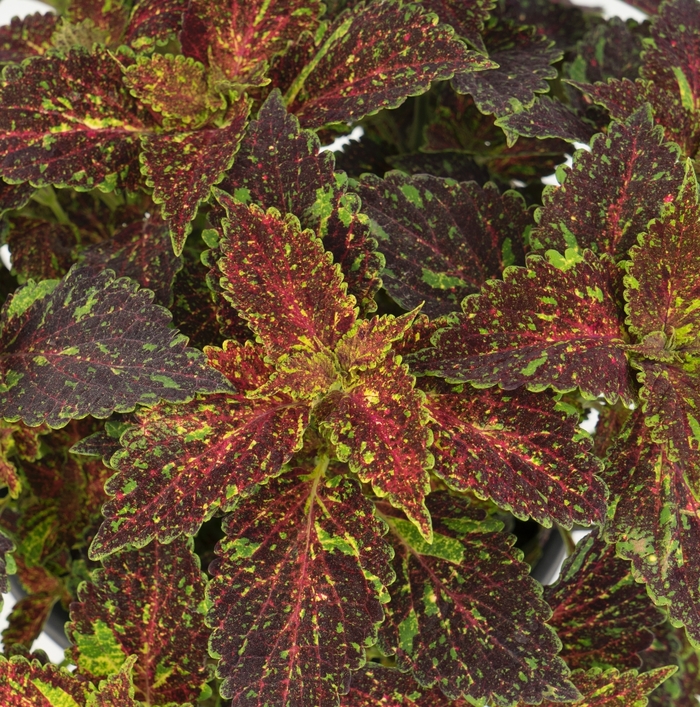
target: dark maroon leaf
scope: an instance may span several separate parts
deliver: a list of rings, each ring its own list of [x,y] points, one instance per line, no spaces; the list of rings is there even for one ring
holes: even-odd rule
[[[646,592],[645,587],[634,580],[629,563],[616,557],[614,545],[607,545],[598,531],[594,531],[579,542],[573,555],[566,560],[557,584],[545,588],[544,598],[555,612],[550,620],[564,646],[561,655],[571,669],[588,669],[593,667],[626,669],[639,667],[642,663],[639,654],[651,645],[654,636],[649,629],[662,622],[665,616],[654,607]]]
[[[397,0],[357,6],[341,15],[328,27],[311,62],[285,85],[285,101],[304,127],[317,128],[327,124],[355,120],[383,109],[397,107],[409,96],[424,93],[432,81],[451,78],[455,71],[476,71],[492,66],[492,62],[476,52],[468,51],[462,43],[453,37],[453,31],[448,25],[438,25],[436,16],[426,13],[420,4],[403,5]]]
[[[187,6],[189,0],[137,0],[131,12],[130,20],[125,32],[125,41],[136,48],[146,49],[154,43],[161,43],[176,35],[181,30],[182,17]]]
[[[617,259],[624,258],[650,220],[658,216],[665,202],[675,197],[683,178],[677,146],[663,142],[663,132],[654,124],[648,107],[637,111],[624,123],[612,123],[606,135],[599,135],[593,140],[590,151],[577,151],[572,167],[565,172],[566,177],[561,186],[545,188],[543,206],[535,216],[538,223],[531,236],[531,245],[538,250],[554,249],[561,252],[570,247],[591,248],[601,253],[607,253]]]
[[[90,269],[72,269],[62,281],[32,282],[17,292],[6,302],[2,311],[2,342],[0,354],[3,381],[0,396],[0,410],[5,418],[35,425],[45,421],[53,426],[64,426],[71,417],[108,417],[113,411],[128,412],[137,404],[153,404],[162,398],[173,402],[188,400],[197,392],[215,392],[229,387],[221,375],[209,367],[201,353],[186,347],[186,339],[167,327],[171,317],[167,311],[152,304],[152,293],[137,290],[137,284],[126,278],[116,279],[110,271],[96,272]]]
[[[26,205],[30,198],[34,194],[35,189],[31,184],[27,182],[16,184],[9,184],[3,180],[0,180],[0,216],[9,210],[18,209]]]
[[[108,241],[94,245],[83,252],[82,256],[86,265],[112,269],[118,277],[129,277],[137,281],[144,288],[152,290],[155,294],[155,302],[164,306],[170,306],[173,298],[173,281],[177,272],[182,266],[182,257],[174,255],[168,233],[168,227],[156,216],[149,216],[126,227]]]
[[[582,38],[588,26],[584,12],[581,8],[566,0],[560,0],[556,2],[549,0],[506,0],[500,4],[500,14],[521,25],[532,25],[536,27],[538,34],[542,35],[555,42],[560,49],[565,50],[571,49],[576,41]]]
[[[496,4],[495,0],[423,0],[424,6],[438,15],[441,22],[452,26],[457,34],[466,39],[479,51],[487,53],[482,36],[485,22]]]
[[[31,56],[44,54],[51,46],[51,37],[56,29],[59,18],[56,14],[50,13],[42,14],[37,12],[23,18],[13,17],[10,24],[0,27],[0,63],[7,63],[12,62],[19,63]]]
[[[484,37],[489,57],[499,68],[478,72],[456,72],[452,84],[457,92],[470,94],[481,112],[501,116],[517,111],[533,102],[537,94],[546,92],[549,87],[546,81],[557,77],[557,70],[552,66],[563,54],[545,37],[538,35],[533,27],[522,27],[507,20],[502,20],[493,28],[489,28]]]
[[[385,586],[394,579],[389,565],[391,550],[382,538],[385,528],[373,514],[372,504],[362,493],[357,483],[348,479],[324,479],[325,459],[312,474],[300,468],[261,487],[257,494],[240,502],[223,526],[227,537],[216,547],[220,558],[213,563],[208,598],[212,605],[207,622],[213,629],[210,649],[219,659],[218,675],[223,679],[221,694],[246,707],[274,704],[303,705],[338,705],[339,693],[347,692],[351,670],[360,668],[364,660],[363,648],[376,640],[376,626],[383,618],[382,604],[388,600]]]
[[[532,390],[541,390],[549,386],[561,392],[579,387],[584,394],[594,397],[604,396],[613,403],[618,397],[628,401],[633,399],[625,349],[626,339],[613,289],[614,266],[609,261],[598,259],[590,250],[581,255],[571,248],[564,257],[550,250],[547,259],[530,255],[527,268],[510,268],[505,271],[503,281],[487,281],[480,295],[467,297],[463,303],[463,313],[455,318],[450,327],[435,334],[432,348],[408,357],[416,370],[460,381],[471,381],[482,386],[498,384],[509,391],[525,384]]]
[[[285,395],[250,400],[243,393],[255,389],[267,381],[273,369],[262,361],[262,348],[228,341],[223,349],[207,349],[212,365],[230,378],[240,393],[202,397],[180,406],[160,405],[137,414],[134,425],[119,439],[124,449],[110,461],[118,473],[108,483],[107,490],[113,497],[102,510],[106,519],[92,544],[91,557],[103,557],[127,545],[143,546],[154,538],[165,543],[182,534],[193,535],[218,509],[231,510],[238,494],[249,493],[253,487],[279,474],[282,466],[301,445],[301,439],[309,417],[309,403],[295,401]]]
[[[386,259],[386,265],[382,274],[384,286],[395,301],[409,311],[424,302],[424,312],[430,316],[439,316],[456,310],[464,297],[477,291],[487,279],[498,277],[506,266],[524,263],[523,236],[533,220],[522,199],[516,192],[500,193],[492,183],[482,188],[473,183],[459,183],[427,175],[408,177],[393,171],[382,180],[373,175],[365,175],[356,187],[363,203],[364,210],[372,220],[373,232]]]
[[[180,704],[195,701],[209,678],[207,643],[209,636],[204,616],[206,582],[190,539],[177,539],[167,546],[154,542],[142,549],[116,554],[103,562],[103,569],[94,574],[92,581],[82,585],[78,593],[78,601],[71,604],[71,622],[68,629],[74,645],[71,654],[80,674],[88,677],[95,683],[119,671],[130,656],[138,657],[134,672],[134,683],[138,699],[152,705]]]
[[[216,184],[231,165],[235,154],[238,149],[249,111],[249,105],[246,100],[239,98],[227,116],[227,126],[219,128],[209,128],[191,132],[180,132],[155,135],[144,135],[142,139],[144,169],[149,186],[153,186],[153,198],[156,203],[163,204],[162,213],[170,228],[174,251],[178,255],[182,252],[187,236],[192,228],[191,223],[201,202],[208,199],[212,186]]]
[[[233,165],[220,186],[242,203],[256,203],[266,209],[274,206],[281,214],[292,213],[299,219],[302,228],[310,228],[323,239],[325,247],[333,253],[334,261],[340,264],[349,292],[354,295],[365,310],[373,310],[372,298],[379,285],[378,272],[380,264],[366,221],[360,213],[356,197],[346,192],[346,179],[334,173],[333,152],[327,151],[319,154],[320,142],[312,131],[300,129],[297,117],[287,113],[278,91],[273,91],[261,108],[257,120],[251,121]]]
[[[536,583],[527,576],[528,568],[512,548],[514,538],[500,532],[501,524],[494,520],[486,520],[484,512],[467,506],[464,502],[440,492],[428,496],[428,505],[434,520],[435,535],[431,546],[423,541],[412,524],[398,517],[383,516],[390,526],[390,536],[395,552],[393,565],[398,580],[390,586],[391,601],[386,608],[387,618],[380,631],[380,644],[385,651],[396,654],[397,666],[403,670],[410,669],[421,684],[429,686],[435,683],[452,700],[464,695],[474,700],[506,705],[518,699],[535,703],[544,698],[571,700],[579,695],[567,678],[567,670],[562,660],[556,656],[559,646],[554,631],[544,623],[550,614],[549,606],[540,598]]]
[[[121,70],[117,61],[103,49],[92,54],[82,49],[71,49],[64,58],[55,54],[37,58],[26,64],[8,67],[0,93],[0,171],[3,177],[14,182],[31,181],[36,187],[52,184],[86,190],[98,187],[108,191],[118,185],[131,184],[138,175],[138,134],[150,126],[137,112],[135,102],[122,82]],[[44,109],[38,113],[37,106]]]
[[[477,164],[473,158],[456,151],[445,151],[438,153],[429,153],[419,152],[402,155],[390,156],[386,168],[379,176],[383,175],[391,166],[412,175],[421,174],[430,174],[435,176],[453,179],[460,182],[471,181],[477,182],[482,187],[488,180],[488,175],[485,169]],[[373,170],[361,170],[364,172]]]
[[[606,491],[596,474],[600,472],[600,464],[590,453],[590,441],[580,438],[577,428],[578,418],[558,408],[549,396],[520,391],[507,394],[497,389],[477,390],[467,386],[456,388],[440,383],[426,386],[428,408],[434,421],[431,425],[434,441],[431,450],[435,458],[434,472],[452,489],[462,492],[474,491],[480,497],[488,498],[522,518],[531,517],[547,526],[554,522],[570,528],[573,522],[588,525],[604,520]]]

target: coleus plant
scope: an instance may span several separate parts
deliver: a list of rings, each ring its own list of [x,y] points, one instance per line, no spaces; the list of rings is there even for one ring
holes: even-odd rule
[[[700,8],[696,0],[633,1],[650,19],[625,22],[550,0],[248,0],[52,0],[53,11],[21,18],[0,29],[0,212],[12,270],[2,269],[0,325],[0,590],[23,590],[3,634],[0,681],[1,704],[22,707],[327,707],[566,704],[584,707],[695,705],[700,683],[700,208],[694,160],[700,141]],[[53,665],[31,645],[55,608],[69,609],[65,664]],[[571,550],[557,583],[544,588],[529,572],[558,533]],[[320,146],[360,125],[364,135],[334,155]],[[541,183],[571,153],[555,187]],[[576,547],[569,530],[592,529]]]

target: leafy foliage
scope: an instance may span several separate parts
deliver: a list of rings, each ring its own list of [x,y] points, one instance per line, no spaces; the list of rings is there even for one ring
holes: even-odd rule
[[[0,273],[0,589],[23,588],[2,637],[0,703],[15,707],[437,707],[545,705],[691,707],[700,693],[700,416],[700,219],[696,165],[700,135],[700,7],[695,0],[633,0],[651,19],[625,22],[554,0],[109,0],[49,0],[54,13],[29,15],[0,30],[0,241],[7,266]],[[29,650],[56,607],[70,608],[66,669]],[[558,533],[571,551],[558,581],[544,588],[531,575],[542,577]],[[569,529],[593,528],[574,550]],[[351,134],[343,153],[321,148]]]

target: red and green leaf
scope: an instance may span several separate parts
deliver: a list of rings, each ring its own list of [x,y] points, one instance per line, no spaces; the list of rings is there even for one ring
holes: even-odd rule
[[[561,186],[545,188],[543,204],[537,215],[538,225],[532,234],[531,242],[535,248],[543,250],[552,248],[561,252],[572,247],[591,248],[601,253],[607,253],[617,259],[624,258],[650,220],[657,217],[666,202],[675,197],[682,182],[682,171],[678,163],[679,151],[675,145],[664,143],[662,131],[653,124],[651,113],[647,107],[638,110],[624,123],[612,123],[606,134],[595,137],[591,145],[591,151],[579,151]]]
[[[649,593],[656,603],[666,607],[673,625],[685,625],[689,638],[697,645],[700,641],[700,569],[696,560],[700,543],[700,504],[695,498],[684,476],[683,466],[669,457],[667,446],[654,442],[642,411],[638,409],[629,420],[622,434],[609,453],[605,478],[611,493],[611,504],[605,538],[617,544],[617,554],[631,561],[635,579],[646,582]]]
[[[537,33],[534,27],[523,27],[503,18],[497,25],[486,31],[484,38],[489,58],[499,66],[483,72],[457,71],[451,83],[457,92],[470,94],[481,112],[501,116],[516,112],[534,101],[537,94],[547,92],[549,88],[547,81],[557,77],[557,71],[552,65],[562,57],[562,52],[547,38]]]
[[[89,683],[73,675],[65,669],[60,669],[52,665],[43,666],[36,660],[29,661],[22,657],[18,656],[8,660],[0,656],[0,699],[5,707],[55,707],[59,705],[67,707],[87,707]]]
[[[389,0],[382,3],[360,4],[339,16],[327,29],[309,60],[305,60],[298,74],[287,82],[285,100],[291,112],[295,113],[304,127],[317,128],[330,123],[350,122],[383,109],[397,107],[409,96],[425,93],[432,81],[451,78],[456,71],[474,71],[491,67],[492,63],[480,54],[470,51],[454,37],[452,27],[438,24],[437,15],[426,13],[420,4],[403,5],[399,0]],[[301,46],[308,44],[308,39],[304,38]]]
[[[619,707],[623,705],[627,707],[646,707],[648,701],[646,697],[676,671],[675,666],[668,666],[640,674],[635,669],[622,673],[614,669],[605,672],[598,668],[594,668],[588,671],[575,671],[572,675],[572,680],[582,695],[582,699],[569,703],[573,707]],[[541,707],[554,707],[562,703],[546,701],[541,703]],[[524,703],[518,703],[520,707],[524,707]]]
[[[432,12],[437,14],[441,22],[452,26],[455,30],[456,34],[465,39],[480,52],[487,53],[482,36],[485,22],[496,4],[493,0],[470,0],[466,3],[462,0],[423,0],[423,5]]]
[[[71,623],[68,629],[75,647],[70,650],[79,673],[96,682],[118,672],[130,656],[138,656],[134,669],[134,682],[137,698],[152,705],[179,704],[196,700],[209,677],[207,647],[209,632],[205,625],[205,579],[190,539],[177,539],[167,546],[154,542],[142,549],[116,554],[103,561],[103,569],[96,573],[92,581],[80,587],[77,601],[71,605]]]
[[[179,33],[182,23],[182,17],[188,5],[188,0],[137,0],[134,4],[125,35],[125,41],[136,49],[147,49],[155,44],[161,44],[174,37]]]
[[[141,139],[143,168],[148,185],[153,188],[153,200],[162,205],[162,215],[169,225],[175,253],[179,255],[182,251],[200,203],[208,199],[212,188],[222,178],[224,173],[231,165],[240,144],[249,110],[249,103],[243,98],[237,100],[229,111],[225,127],[213,127],[195,131],[145,135]]]
[[[0,319],[2,325],[0,410],[4,418],[34,425],[44,422],[57,427],[65,425],[70,418],[90,415],[105,418],[115,411],[124,412],[134,409],[136,404],[153,404],[162,398],[173,402],[191,399],[196,392],[212,392],[227,389],[226,379],[208,366],[201,352],[186,347],[186,339],[167,327],[171,317],[167,311],[152,304],[152,293],[137,290],[137,284],[126,278],[116,279],[110,271],[95,272],[91,269],[73,269],[63,280],[29,284],[15,293],[4,305]]]
[[[119,63],[106,51],[98,49],[94,55],[82,49],[72,49],[63,57],[57,54],[38,57],[23,65],[13,65],[6,70],[0,93],[0,171],[3,177],[13,182],[31,181],[35,186],[56,185],[88,190],[97,187],[108,191],[119,185],[132,185],[139,179],[138,156],[138,134],[151,128],[148,119],[137,111],[135,102],[122,82],[122,74]]]
[[[112,269],[118,277],[129,277],[135,280],[144,288],[152,290],[155,295],[155,303],[168,307],[173,301],[173,283],[176,273],[182,268],[182,258],[173,253],[167,227],[158,216],[150,216],[127,226],[109,240],[89,247],[82,254],[82,261],[87,265]]]
[[[611,401],[632,399],[630,375],[624,350],[626,337],[614,293],[614,266],[608,260],[598,259],[590,250],[582,254],[568,249],[564,257],[550,250],[547,261],[538,256],[529,256],[526,268],[506,268],[503,281],[487,281],[480,295],[468,296],[463,303],[463,314],[456,317],[451,327],[435,334],[432,348],[409,357],[416,370],[460,381],[471,381],[481,386],[498,384],[507,391],[526,384],[531,390],[541,390],[549,386],[560,392],[578,388],[589,397],[605,396]]]
[[[339,174],[334,173],[334,160],[332,151],[319,152],[320,142],[314,131],[300,129],[298,119],[287,112],[278,89],[274,90],[260,109],[257,120],[251,121],[233,165],[220,186],[243,203],[255,203],[265,209],[275,207],[281,214],[292,213],[299,219],[302,228],[310,228],[324,240],[324,245],[340,266],[350,294],[354,295],[362,308],[370,311],[374,309],[372,298],[379,286],[378,272],[381,265],[379,256],[375,252],[376,244],[371,237],[366,217],[360,214],[356,197],[346,192],[346,180]]]
[[[363,494],[356,482],[344,478],[324,479],[320,468],[313,475],[300,468],[268,483],[253,496],[242,500],[223,525],[227,536],[218,545],[219,558],[211,565],[214,576],[207,593],[211,606],[207,622],[213,629],[211,651],[219,657],[218,676],[224,679],[219,692],[240,705],[294,704],[301,705],[336,705],[350,682],[350,671],[359,669],[365,660],[363,648],[376,640],[376,626],[383,618],[382,604],[388,600],[385,587],[394,579],[390,566],[391,550],[382,537],[386,528],[373,514],[372,504]]]
[[[357,187],[365,211],[372,220],[373,233],[386,260],[386,266],[382,273],[384,286],[395,301],[409,311],[424,301],[424,312],[430,316],[438,316],[455,310],[466,295],[476,292],[487,279],[498,277],[506,266],[524,264],[523,236],[533,220],[521,196],[511,191],[502,195],[492,183],[483,188],[473,183],[460,183],[427,175],[408,177],[398,172],[390,172],[383,180],[374,175],[364,175]]]
[[[302,231],[295,216],[289,215],[284,218],[274,208],[264,212],[258,206],[239,203],[223,192],[217,192],[217,198],[227,213],[221,224],[224,233],[220,246],[223,255],[218,264],[226,297],[247,321],[266,348],[268,355],[277,358],[295,348],[315,353],[333,347],[355,322],[354,299],[346,294],[346,287],[338,266],[333,264],[321,241],[310,231]]]
[[[137,657],[132,655],[124,664],[118,673],[110,676],[100,684],[97,692],[89,694],[87,707],[130,707],[140,707],[142,703],[135,701],[135,689],[133,681],[132,670]]]
[[[51,38],[57,26],[59,20],[58,16],[52,13],[41,14],[37,12],[23,18],[13,17],[9,24],[0,27],[0,63],[20,63],[28,57],[44,54],[51,46]]]
[[[383,362],[373,368],[358,373],[352,387],[346,392],[332,391],[316,409],[314,413],[334,447],[337,458],[347,463],[363,482],[370,483],[376,494],[387,499],[393,506],[402,509],[427,540],[432,536],[430,516],[425,506],[425,496],[430,490],[428,470],[432,467],[433,459],[429,451],[432,436],[428,425],[428,413],[423,405],[424,395],[414,389],[415,381],[397,357],[391,354]]]
[[[20,644],[30,649],[35,640],[40,634],[46,621],[49,616],[54,605],[59,597],[58,593],[41,592],[31,594],[18,600],[15,604],[8,620],[8,624],[2,633],[2,641],[4,647]],[[58,588],[60,589],[60,584],[56,582]]]
[[[123,34],[129,15],[131,0],[90,0],[70,0],[65,14],[71,23],[77,24],[86,22],[90,22],[93,26],[104,33],[105,43],[116,47],[120,44],[120,40]]]
[[[666,338],[667,346],[677,350],[689,347],[696,349],[700,334],[700,285],[697,274],[700,269],[700,208],[698,204],[698,185],[692,165],[688,161],[685,180],[675,199],[666,198],[661,216],[648,225],[647,232],[639,237],[639,243],[631,251],[631,261],[625,278],[628,321],[629,330],[642,342],[650,334],[658,332]]]
[[[474,492],[482,498],[488,498],[522,518],[530,517],[547,526],[554,522],[570,528],[573,523],[588,525],[603,521],[606,509],[606,489],[597,476],[601,466],[590,450],[591,445],[577,430],[578,417],[560,409],[549,396],[522,391],[506,393],[497,389],[478,390],[467,386],[453,387],[440,381],[423,385],[427,395],[426,406],[431,413],[434,441],[431,450],[435,458],[434,473],[452,489],[461,492]]]
[[[167,543],[181,534],[192,535],[218,510],[230,510],[237,501],[236,496],[247,493],[256,485],[278,475],[282,467],[301,445],[302,436],[309,420],[310,405],[305,402],[297,402],[285,395],[249,400],[244,394],[201,397],[180,406],[160,405],[136,414],[136,424],[121,437],[122,450],[110,463],[119,472],[107,484],[107,490],[113,497],[103,509],[106,520],[94,540],[90,551],[93,558],[103,557],[127,545],[143,546],[154,538]],[[209,355],[213,365],[227,375],[239,391],[252,390],[266,381],[272,371],[263,361],[261,348],[227,342],[224,349],[209,349]]]
[[[318,0],[226,0],[216,3],[204,0],[191,0],[184,15],[180,40],[184,54],[210,66],[212,70],[220,73],[223,81],[239,84],[251,82],[255,85],[264,83],[263,77],[267,62],[275,55],[282,52],[304,32],[314,33],[319,23],[318,18],[324,7]]]
[[[608,668],[638,668],[641,664],[640,653],[651,645],[653,637],[650,629],[663,621],[664,615],[654,607],[643,586],[634,580],[628,562],[616,557],[614,545],[607,545],[597,530],[578,543],[575,552],[565,561],[558,583],[545,588],[544,597],[555,612],[549,622],[555,629],[563,644],[562,657],[571,669]]]
[[[515,538],[499,532],[500,522],[484,520],[484,513],[444,493],[435,493],[427,499],[433,517],[435,533],[431,546],[424,542],[412,525],[399,517],[386,517],[395,554],[393,565],[398,580],[390,586],[391,601],[386,608],[387,618],[380,631],[380,645],[385,652],[395,653],[398,669],[412,671],[419,683],[428,687],[435,683],[452,700],[464,695],[471,700],[507,705],[518,699],[536,703],[545,698],[572,700],[579,695],[567,678],[568,672],[562,660],[556,656],[559,644],[553,631],[545,623],[550,613],[518,552],[511,549]]]

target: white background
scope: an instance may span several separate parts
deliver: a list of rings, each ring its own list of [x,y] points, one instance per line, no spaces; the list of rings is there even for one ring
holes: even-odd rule
[[[45,12],[52,8],[36,0],[0,0],[0,26],[9,23],[12,17],[17,16],[21,17],[38,11]],[[646,17],[643,13],[627,5],[620,0],[604,0],[600,2],[593,0],[581,0],[576,4],[605,8],[606,17],[616,15],[624,19],[631,18],[642,21]],[[32,647],[45,650],[53,662],[58,663],[63,659],[63,650],[52,640],[43,633]],[[0,617],[0,632],[8,625],[6,620],[14,603],[12,596],[8,594],[4,596],[5,601]],[[575,539],[578,540],[585,535],[588,531],[575,531]]]

